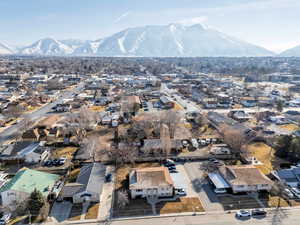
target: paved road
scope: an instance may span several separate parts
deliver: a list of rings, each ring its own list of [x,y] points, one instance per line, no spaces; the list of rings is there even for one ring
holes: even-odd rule
[[[35,121],[41,118],[51,111],[52,108],[58,104],[62,103],[64,99],[72,97],[73,93],[78,93],[82,90],[84,86],[84,85],[83,81],[71,90],[63,92],[58,99],[53,102],[48,104],[41,108],[31,113],[22,116],[25,117],[29,118],[31,121]],[[20,124],[16,124],[11,126],[0,132],[0,144],[2,144],[6,141],[10,139],[14,138],[17,132],[20,127]]]
[[[259,225],[299,225],[300,217],[300,209],[293,209],[291,210],[284,211],[284,216],[277,216],[279,215],[283,215],[282,213],[274,212],[269,212],[267,217],[258,219],[250,218],[252,219],[240,220],[236,219],[234,214],[211,213],[206,215],[189,216],[163,217],[149,218],[133,219],[114,221],[103,223],[96,222],[94,223],[87,223],[83,221],[81,224],[100,225],[152,225],[156,224],[167,225]]]
[[[52,217],[58,222],[62,222],[68,219],[69,216],[72,208],[72,203],[67,201],[62,201],[64,202],[55,202],[52,207],[50,215],[50,217]]]
[[[163,92],[169,96],[170,96],[172,95],[176,97],[176,100],[181,106],[186,107],[186,111],[188,112],[199,111],[203,113],[206,113],[210,111],[213,111],[221,113],[229,113],[229,112],[234,109],[204,109],[195,104],[194,102],[181,98],[176,90],[169,89],[166,84],[163,83],[161,86],[161,92]],[[242,110],[248,113],[252,113],[266,111],[276,111],[273,109],[262,107],[253,107],[249,108],[241,108],[237,110]],[[300,107],[286,107],[283,109],[283,113],[284,112],[291,110],[296,111],[300,111]]]

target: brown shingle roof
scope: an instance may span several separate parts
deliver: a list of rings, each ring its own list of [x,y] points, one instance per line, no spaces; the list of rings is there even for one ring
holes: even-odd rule
[[[162,186],[169,186],[173,185],[173,182],[169,173],[168,169],[165,167],[148,167],[150,168],[134,169],[130,174],[130,188],[148,188]]]
[[[243,165],[241,166],[225,166],[220,168],[220,171],[223,176],[226,180],[228,182],[232,185],[251,185],[266,184],[270,184],[274,183],[259,170],[259,169],[252,165]]]

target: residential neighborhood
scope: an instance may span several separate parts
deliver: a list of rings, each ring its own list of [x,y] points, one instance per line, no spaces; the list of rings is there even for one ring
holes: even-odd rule
[[[1,213],[9,216],[6,224],[25,224],[36,223],[51,224],[92,223],[142,218],[162,218],[166,216],[199,216],[200,220],[216,213],[225,215],[230,214],[235,221],[249,220],[256,215],[266,216],[274,210],[296,209],[300,204],[300,159],[299,92],[293,89],[296,81],[284,73],[279,74],[282,79],[273,79],[271,75],[264,75],[262,80],[250,80],[240,76],[212,73],[178,73],[144,74],[91,73],[81,74],[25,74],[3,73],[0,77],[1,93],[1,106],[0,155],[1,169],[0,173]]]

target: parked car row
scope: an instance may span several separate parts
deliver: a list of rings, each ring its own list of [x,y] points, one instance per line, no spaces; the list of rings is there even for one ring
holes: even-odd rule
[[[250,211],[248,210],[240,210],[236,212],[236,217],[239,218],[250,218],[251,216],[254,217],[265,217],[267,213],[265,210],[261,209],[255,209]]]
[[[206,146],[210,144],[214,144],[218,143],[219,140],[215,138],[208,138],[204,139],[196,139],[186,140],[182,140],[182,145],[185,147],[187,147],[191,145],[192,146],[195,148],[197,148],[201,146]]]
[[[167,167],[170,173],[178,173],[177,169],[176,168],[175,162],[172,160],[168,159],[162,162],[163,166]]]
[[[65,156],[64,158],[63,156],[62,158],[50,160],[47,160],[43,165],[47,167],[57,166],[61,166],[65,164],[66,160]]]

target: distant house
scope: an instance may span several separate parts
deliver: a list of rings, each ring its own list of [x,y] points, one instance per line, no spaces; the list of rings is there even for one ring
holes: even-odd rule
[[[57,175],[38,171],[25,168],[18,171],[16,175],[8,182],[3,186],[0,189],[1,196],[2,200],[2,205],[5,207],[15,208],[17,202],[21,202],[26,200],[35,189],[41,192],[45,198],[50,194],[51,194],[56,182],[61,178]]]
[[[215,186],[219,188],[231,189],[233,193],[252,192],[266,191],[270,191],[272,187],[273,183],[270,179],[263,174],[259,169],[252,165],[243,165],[239,166],[225,166],[221,167],[217,173],[213,173],[209,174],[210,179]]]
[[[144,139],[144,144],[142,148],[141,149],[142,152],[149,153],[154,153],[152,154],[158,153],[162,153],[162,143],[160,139]],[[173,139],[171,139],[171,149],[175,151],[178,151],[182,149],[183,147],[181,140]]]
[[[170,97],[165,96],[161,96],[160,98],[160,102],[163,107],[167,109],[173,108],[175,103],[170,99],[168,98]]]
[[[230,112],[229,111],[229,116],[234,119],[238,121],[239,122],[245,122],[249,120],[250,118],[251,120],[251,116],[243,110],[234,110]]]
[[[294,167],[287,169],[283,169],[273,172],[273,173],[277,178],[278,179],[287,185],[291,187],[298,187],[300,183],[300,167]]]
[[[3,162],[17,161],[17,159],[19,163],[22,162],[30,163],[31,164],[38,163],[48,158],[49,155],[49,151],[44,148],[45,147],[40,146],[39,142],[23,141],[24,142],[19,142],[2,147],[0,156],[0,160]]]
[[[169,197],[173,196],[173,192],[174,184],[169,172],[166,167],[149,167],[151,168],[134,169],[130,172],[129,177],[129,188],[132,198],[134,199],[139,197],[144,198],[148,196],[165,197]]]
[[[73,201],[73,203],[80,203],[88,201],[91,202],[99,202],[102,191],[103,186],[105,177],[106,168],[103,164],[99,163],[89,163],[82,167],[75,183],[70,183],[64,186],[59,197],[59,198],[64,199],[69,199]]]

